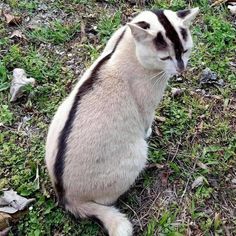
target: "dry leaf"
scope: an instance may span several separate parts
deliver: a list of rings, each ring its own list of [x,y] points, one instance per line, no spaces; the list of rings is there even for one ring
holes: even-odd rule
[[[227,2],[229,0],[217,0],[210,6],[214,6]]]
[[[166,118],[164,117],[159,116],[155,116],[155,119],[161,122],[165,122],[166,120]]]
[[[207,165],[199,161],[198,160],[196,164],[202,169],[207,170],[208,169]]]
[[[6,229],[9,225],[11,218],[12,217],[8,214],[0,212],[0,235],[2,235],[2,230]]]
[[[164,167],[165,166],[157,163],[148,163],[146,166],[146,168],[151,169],[152,168],[163,169]]]
[[[196,132],[198,133],[202,133],[203,128],[204,124],[204,122],[202,119],[196,128]]]
[[[156,135],[160,137],[162,137],[163,136],[161,132],[157,126],[155,126],[154,130]]]
[[[80,34],[81,38],[80,42],[81,44],[85,42],[87,38],[86,35],[85,29],[85,25],[83,21],[82,20],[80,26],[81,36]]]
[[[31,84],[34,85],[35,83],[35,79],[33,78],[27,78],[24,70],[19,68],[15,68],[13,71],[13,79],[11,83],[10,93],[11,95],[11,102],[15,101],[17,98],[21,96],[23,87],[27,85],[27,84]]]
[[[8,227],[6,228],[1,231],[0,232],[0,236],[8,236],[9,231],[10,233],[11,227]]]
[[[171,170],[167,169],[163,171],[160,173],[161,182],[162,186],[167,186],[168,185],[168,181],[169,177],[172,172]]]
[[[188,113],[188,117],[191,119],[192,118],[192,114],[193,112],[192,108],[190,108]]]
[[[14,38],[14,37],[26,39],[25,35],[19,30],[17,30],[13,31],[13,32],[10,37],[10,38]]]
[[[10,214],[16,213],[17,211],[21,211],[25,209],[29,204],[35,200],[36,199],[27,199],[17,194],[18,193],[12,190],[7,190],[9,191],[3,191],[3,194],[0,198],[0,212],[2,212]]]
[[[203,184],[203,183],[205,179],[203,176],[200,176],[196,178],[192,184],[191,188],[192,186],[192,190],[193,189]]]
[[[10,14],[4,13],[4,15],[6,19],[7,24],[12,25],[16,25],[21,23],[22,22],[22,18],[18,16],[15,16]]]

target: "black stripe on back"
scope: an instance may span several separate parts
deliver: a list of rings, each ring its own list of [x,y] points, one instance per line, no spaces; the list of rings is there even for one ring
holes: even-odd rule
[[[162,25],[164,28],[166,32],[166,37],[172,42],[174,49],[177,62],[178,61],[182,61],[182,57],[181,56],[184,50],[183,46],[179,37],[178,34],[175,29],[170,22],[164,13],[164,11],[162,10],[154,10],[153,13],[156,14],[159,21]]]
[[[100,60],[91,73],[90,77],[86,80],[84,82],[80,87],[76,95],[70,111],[68,117],[62,130],[60,133],[58,140],[58,150],[54,166],[54,173],[56,181],[55,182],[55,188],[57,195],[59,203],[59,204],[64,205],[66,202],[65,195],[65,191],[63,181],[63,176],[65,163],[65,159],[67,150],[67,144],[69,135],[71,132],[73,123],[75,119],[79,104],[83,96],[94,89],[94,85],[99,78],[98,74],[102,66],[110,59],[124,35],[125,31],[126,30],[124,30],[118,39],[111,53],[110,53]]]

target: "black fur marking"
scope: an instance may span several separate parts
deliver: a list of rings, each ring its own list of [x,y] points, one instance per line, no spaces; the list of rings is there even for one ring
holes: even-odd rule
[[[149,29],[150,28],[150,24],[144,21],[142,21],[135,23],[135,24],[144,29]]]
[[[96,66],[93,70],[89,78],[85,81],[84,82],[79,89],[76,95],[67,119],[58,139],[58,150],[55,163],[54,166],[54,173],[56,181],[55,182],[55,189],[57,194],[58,200],[60,205],[64,205],[66,202],[65,195],[65,191],[63,181],[63,176],[65,163],[65,159],[67,150],[67,143],[69,135],[71,132],[73,123],[75,119],[79,104],[83,96],[87,93],[93,90],[94,86],[94,85],[99,78],[98,74],[102,66],[110,59],[124,35],[125,34],[125,30],[124,30],[117,41],[111,53],[110,53],[100,60]]]
[[[161,32],[158,32],[157,35],[154,40],[154,45],[156,46],[157,50],[165,50],[168,46],[168,45],[165,40]]]
[[[173,44],[175,52],[175,56],[177,61],[181,61],[182,59],[182,54],[184,51],[184,49],[180,39],[177,32],[168,19],[165,15],[163,10],[156,10],[158,11],[153,11],[157,16],[159,21],[163,26],[166,32],[166,37],[170,39],[170,40]]]
[[[187,41],[188,33],[187,35],[187,30],[184,28],[180,27],[180,32],[184,40]]]
[[[184,18],[189,14],[192,12],[189,10],[181,10],[177,12],[177,16],[180,18]]]

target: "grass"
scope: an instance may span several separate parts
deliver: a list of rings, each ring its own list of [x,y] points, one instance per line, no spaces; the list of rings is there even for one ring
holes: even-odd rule
[[[236,217],[231,213],[236,203],[235,195],[236,189],[232,182],[235,177],[236,134],[235,134],[236,74],[230,63],[235,61],[235,39],[236,31],[228,11],[223,5],[211,8],[206,0],[194,1],[194,6],[201,7],[201,13],[192,28],[195,44],[189,67],[191,69],[185,74],[183,82],[172,80],[157,111],[157,116],[165,118],[155,120],[153,127],[154,132],[150,140],[149,160],[150,166],[141,175],[135,186],[118,203],[123,212],[127,213],[135,226],[135,235],[151,236],[156,235],[178,236],[185,235],[224,235],[228,232],[236,234]],[[82,71],[96,59],[113,31],[139,8],[169,8],[176,10],[187,7],[186,1],[155,1],[147,6],[132,6],[122,1],[116,7],[113,0],[102,3],[74,0],[68,4],[63,1],[53,2],[45,1],[49,11],[61,9],[65,14],[64,18],[50,20],[48,25],[42,25],[31,31],[27,28],[27,24],[20,27],[27,37],[26,43],[8,38],[13,29],[6,24],[4,20],[0,22],[0,154],[0,188],[12,188],[23,196],[34,197],[36,201],[29,210],[12,229],[11,235],[67,235],[100,236],[105,234],[99,226],[88,220],[79,221],[56,206],[56,201],[44,163],[44,148],[46,135],[49,123],[59,104],[68,94],[76,80],[75,67]],[[22,98],[15,103],[10,103],[9,89],[13,68],[24,68],[28,75],[36,79],[36,88],[27,88]],[[202,95],[199,81],[202,70],[207,67],[215,71],[219,77],[225,81],[225,86],[221,88],[212,86],[205,87],[208,96]],[[40,1],[18,0],[5,1],[19,14],[37,15]],[[81,43],[80,34],[81,21],[73,20],[72,16],[80,15],[86,30],[86,39]],[[184,88],[183,95],[176,97],[171,96],[171,87]],[[202,184],[192,189],[191,185],[201,175],[204,179]]]
[[[80,29],[80,24],[78,23],[64,24],[57,20],[53,22],[52,21],[49,27],[41,27],[37,28],[32,31],[27,33],[27,35],[31,41],[41,42],[46,43],[51,43],[55,44],[55,45],[64,43],[71,40],[74,36]]]

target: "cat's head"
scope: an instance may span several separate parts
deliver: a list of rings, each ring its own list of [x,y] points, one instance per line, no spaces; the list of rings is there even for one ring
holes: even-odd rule
[[[172,75],[183,72],[182,71],[186,68],[187,64],[193,44],[191,34],[189,28],[199,11],[199,8],[194,8],[192,9],[175,12],[168,10],[146,11],[139,14],[132,22],[128,24],[134,38],[136,47],[136,54],[139,61],[145,68],[152,70],[160,70]]]

